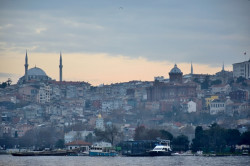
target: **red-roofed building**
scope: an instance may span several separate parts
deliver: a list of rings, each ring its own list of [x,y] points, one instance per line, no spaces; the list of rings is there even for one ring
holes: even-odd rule
[[[77,141],[73,141],[65,144],[68,150],[70,150],[80,148],[84,150],[85,151],[89,151],[89,146],[93,145],[92,144],[87,142],[85,142],[81,140],[75,140]]]

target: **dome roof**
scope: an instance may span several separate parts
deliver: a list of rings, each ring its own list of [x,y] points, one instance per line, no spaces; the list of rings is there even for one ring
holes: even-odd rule
[[[175,64],[174,68],[171,69],[170,74],[182,73],[180,69],[178,68],[176,64]]]
[[[47,76],[45,72],[41,69],[37,67],[35,67],[30,69],[29,69],[27,74],[30,76],[31,75],[32,75],[35,76],[33,75],[38,76]]]

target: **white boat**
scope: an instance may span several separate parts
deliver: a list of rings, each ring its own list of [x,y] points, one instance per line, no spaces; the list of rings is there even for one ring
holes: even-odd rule
[[[156,145],[154,149],[149,151],[148,154],[151,156],[170,156],[171,154],[171,150],[172,152],[170,145],[170,141],[168,140],[163,140],[165,141],[161,141],[160,144]]]

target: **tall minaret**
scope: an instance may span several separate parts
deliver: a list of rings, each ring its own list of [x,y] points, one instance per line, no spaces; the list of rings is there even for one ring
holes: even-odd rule
[[[28,80],[28,62],[27,49],[26,52],[25,63],[24,67],[25,65],[25,82],[29,81]]]
[[[191,61],[191,74],[193,74],[193,66]]]
[[[59,67],[60,71],[60,82],[62,82],[62,71],[63,65],[62,64],[62,60],[61,51],[60,54],[60,63]]]

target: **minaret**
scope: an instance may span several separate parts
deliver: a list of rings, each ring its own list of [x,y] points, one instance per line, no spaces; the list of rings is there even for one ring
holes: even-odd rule
[[[29,81],[28,80],[28,62],[27,49],[26,52],[25,63],[24,67],[25,65],[25,82]]]
[[[191,61],[191,75],[193,75],[193,66]]]
[[[59,67],[60,73],[59,72],[60,76],[60,82],[62,82],[62,71],[63,65],[62,64],[62,60],[61,51],[60,54],[60,63]]]

